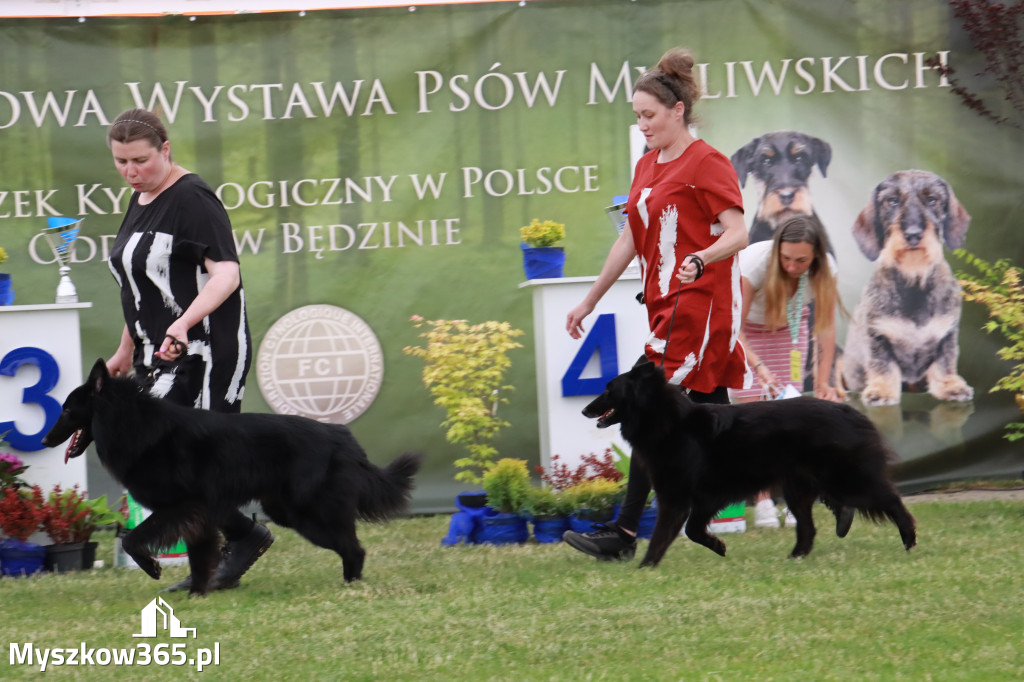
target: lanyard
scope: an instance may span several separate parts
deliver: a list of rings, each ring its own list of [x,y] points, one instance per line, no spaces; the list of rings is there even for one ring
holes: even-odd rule
[[[793,346],[797,346],[799,334],[801,316],[807,289],[807,273],[804,273],[799,280],[796,293],[787,303],[786,313],[788,326]]]
[[[790,351],[790,376],[791,380],[798,383],[803,381],[802,370],[802,351],[797,347],[802,313],[807,286],[807,273],[803,273],[799,280],[796,293],[787,303],[787,322],[793,347]]]

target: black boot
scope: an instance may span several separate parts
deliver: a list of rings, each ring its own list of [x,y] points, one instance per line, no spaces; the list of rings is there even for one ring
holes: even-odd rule
[[[232,589],[239,586],[239,581],[242,576],[255,562],[274,543],[274,538],[269,529],[259,523],[254,523],[249,533],[239,540],[227,542],[223,548],[221,560],[212,577],[210,590]]]
[[[273,543],[274,539],[269,529],[258,523],[254,523],[249,533],[240,540],[227,542],[222,549],[221,558],[209,585],[209,590],[233,589],[240,585],[240,578]],[[189,591],[192,585],[192,578],[190,574],[181,581],[162,590],[164,592]]]

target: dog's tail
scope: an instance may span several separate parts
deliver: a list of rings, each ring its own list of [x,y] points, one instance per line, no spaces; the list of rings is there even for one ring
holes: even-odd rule
[[[413,478],[420,468],[423,457],[422,453],[407,452],[400,455],[384,468],[379,469],[365,481],[360,493],[358,503],[358,512],[361,518],[368,521],[383,521],[404,511],[409,501],[414,485]]]

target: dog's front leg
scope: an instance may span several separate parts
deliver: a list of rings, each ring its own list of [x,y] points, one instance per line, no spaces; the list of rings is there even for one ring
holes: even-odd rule
[[[974,390],[963,378],[956,373],[956,362],[958,354],[956,335],[954,334],[942,340],[937,349],[938,357],[926,370],[926,378],[929,392],[938,400],[964,402],[972,400],[974,396]]]
[[[144,526],[150,521],[147,519],[121,539],[122,548],[148,576],[156,580],[160,580],[162,568],[148,549]]]
[[[695,502],[686,525],[686,535],[692,541],[702,545],[724,557],[726,553],[726,546],[724,542],[708,532],[708,526],[719,510],[716,505],[710,506],[701,505]]]
[[[862,402],[868,406],[878,406],[895,405],[900,402],[901,394],[902,373],[888,346],[888,340],[884,338],[872,339],[872,356],[869,360],[866,375],[866,382],[860,397]]]
[[[641,568],[649,566],[656,566],[663,557],[669,547],[679,534],[686,520],[688,512],[688,507],[663,501],[659,498],[657,517],[655,525],[646,555],[640,564]]]

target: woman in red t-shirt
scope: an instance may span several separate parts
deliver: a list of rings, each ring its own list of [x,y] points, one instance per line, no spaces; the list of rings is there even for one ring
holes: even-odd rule
[[[692,106],[701,92],[693,74],[694,59],[687,51],[678,47],[666,53],[656,66],[639,77],[633,87],[633,109],[649,150],[637,163],[627,205],[629,229],[624,230],[612,247],[601,272],[582,302],[567,314],[567,330],[573,338],[581,338],[583,320],[636,256],[640,257],[643,274],[643,292],[651,333],[644,347],[646,359],[662,364],[669,382],[684,386],[693,401],[728,404],[727,387],[740,388],[751,383],[739,334],[741,323],[741,291],[737,253],[749,242],[742,212],[742,198],[735,170],[725,156],[691,134]],[[618,519],[589,533],[566,532],[565,539],[572,547],[598,558],[630,559],[634,555],[636,527],[651,486],[642,464],[634,456],[631,460],[627,495]]]

